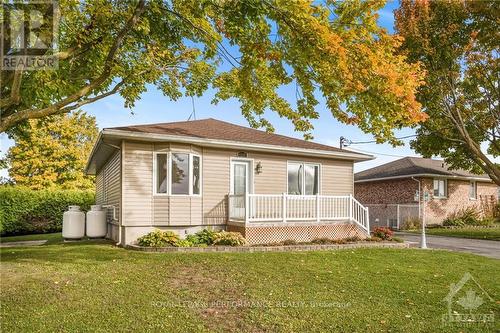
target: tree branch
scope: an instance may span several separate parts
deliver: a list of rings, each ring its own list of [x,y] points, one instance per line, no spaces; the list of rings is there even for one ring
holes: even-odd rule
[[[21,68],[21,64],[20,66],[19,64],[14,73],[12,86],[11,87],[11,93],[9,97],[0,100],[0,118],[2,114],[1,109],[2,111],[2,109],[12,105],[17,104],[19,103],[21,98],[20,91],[21,84],[24,68]]]
[[[135,26],[145,9],[145,0],[140,0],[134,11],[134,13],[122,29],[118,34],[107,55],[102,72],[98,77],[76,92],[60,101],[55,103],[48,107],[40,109],[26,109],[13,114],[0,120],[0,132],[3,132],[21,121],[31,118],[39,118],[62,112],[62,109],[68,105],[77,101],[81,98],[90,94],[95,89],[105,82],[110,76],[115,56],[123,41],[130,30]]]

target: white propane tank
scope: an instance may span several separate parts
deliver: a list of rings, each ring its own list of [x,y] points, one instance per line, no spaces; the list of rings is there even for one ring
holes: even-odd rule
[[[62,235],[64,239],[80,239],[84,237],[85,233],[85,214],[81,211],[79,206],[69,206],[68,211],[64,212],[63,217],[63,222]]]
[[[106,214],[106,210],[103,210],[101,205],[92,205],[91,210],[87,212],[86,219],[86,233],[87,237],[94,238],[101,238],[105,237],[107,233]]]

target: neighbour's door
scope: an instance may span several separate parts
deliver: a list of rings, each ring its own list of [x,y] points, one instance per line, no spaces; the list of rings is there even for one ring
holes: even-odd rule
[[[236,195],[241,195],[241,197],[235,198],[234,203],[233,209],[237,216],[244,216],[245,212],[245,201],[244,194],[252,192],[251,175],[251,162],[242,160],[232,160],[231,163],[231,188],[230,193]]]

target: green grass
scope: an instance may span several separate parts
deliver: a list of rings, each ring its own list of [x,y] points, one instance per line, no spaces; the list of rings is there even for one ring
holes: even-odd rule
[[[448,293],[450,284],[457,282],[468,271],[494,299],[498,300],[500,293],[500,265],[498,260],[473,255],[431,250],[360,249],[325,252],[257,253],[166,253],[160,254],[136,252],[115,247],[110,243],[93,244],[88,242],[30,247],[1,249],[1,302],[2,330],[6,332],[101,332],[105,331],[218,332],[387,332],[485,332],[498,330],[498,325],[443,326],[441,320],[447,306],[442,300]],[[499,303],[487,302],[480,307],[482,313],[494,312],[498,324],[500,308]]]
[[[51,233],[47,234],[41,234],[27,235],[13,236],[1,237],[0,240],[2,242],[9,242],[26,241],[43,240],[47,240],[47,241],[46,245],[50,244],[54,244],[63,242],[62,234],[60,233]]]
[[[500,241],[500,225],[495,227],[487,228],[481,228],[467,227],[450,229],[448,228],[434,228],[426,229],[426,233],[430,235],[434,235],[465,238],[493,240]],[[408,232],[419,233],[422,231],[410,231]]]

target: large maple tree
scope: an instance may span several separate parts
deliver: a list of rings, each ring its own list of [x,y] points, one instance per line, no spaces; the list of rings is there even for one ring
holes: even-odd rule
[[[28,119],[69,112],[82,106],[113,94],[121,94],[127,107],[132,107],[151,83],[174,101],[182,96],[202,95],[209,88],[216,89],[215,102],[235,98],[239,100],[242,113],[252,126],[273,130],[272,124],[264,118],[264,111],[271,110],[292,121],[297,131],[303,131],[308,138],[312,128],[311,119],[319,118],[317,96],[322,96],[333,116],[345,123],[358,125],[363,131],[372,133],[379,141],[397,142],[393,134],[393,129],[412,125],[426,118],[415,98],[415,89],[422,84],[422,72],[417,64],[408,63],[405,57],[395,52],[401,43],[400,38],[389,34],[377,24],[377,12],[386,2],[379,0],[360,1],[252,0],[91,1],[62,0],[58,2],[61,14],[58,49],[59,68],[52,71],[2,71],[0,131],[5,131]],[[287,100],[278,93],[283,86],[291,86],[296,92],[296,101]]]

